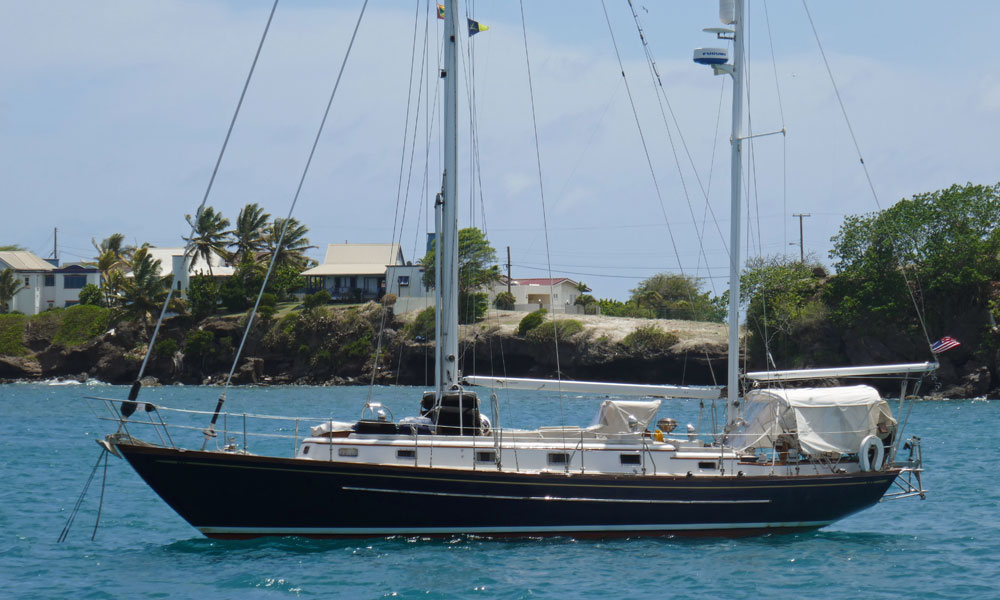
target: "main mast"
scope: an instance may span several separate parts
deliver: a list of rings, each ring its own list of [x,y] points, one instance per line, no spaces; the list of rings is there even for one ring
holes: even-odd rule
[[[458,74],[457,57],[457,0],[446,0],[444,26],[444,63],[441,75],[444,80],[444,176],[443,191],[436,204],[436,265],[436,304],[435,381],[437,397],[458,384],[458,264],[457,173],[457,78]]]
[[[731,149],[731,209],[729,311],[728,318],[729,322],[727,396],[727,424],[733,423],[738,415],[739,389],[739,366],[740,362],[739,343],[740,270],[741,262],[741,144],[743,57],[744,51],[744,0],[736,0],[732,16],[734,20],[727,21],[729,17],[728,2],[720,3],[720,18],[724,24],[735,24],[733,37],[734,57],[732,68],[733,87]]]
[[[703,30],[714,34],[720,39],[732,40],[734,49],[734,59],[732,63],[728,62],[728,51],[724,48],[699,48],[694,51],[694,62],[712,67],[716,75],[729,74],[733,79],[731,148],[731,216],[729,282],[729,307],[728,318],[729,324],[727,390],[727,424],[733,423],[738,416],[740,384],[739,379],[740,354],[739,349],[739,327],[741,244],[741,138],[744,55],[744,0],[720,0],[720,20],[723,25],[734,25],[734,29],[722,28],[710,28]]]

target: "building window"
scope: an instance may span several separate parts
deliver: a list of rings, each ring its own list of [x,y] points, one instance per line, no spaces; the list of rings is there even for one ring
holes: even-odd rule
[[[64,289],[80,289],[86,285],[87,281],[86,275],[68,275],[64,275]]]
[[[409,284],[409,276],[407,275],[402,275],[398,276],[398,285],[401,286],[405,286]]]
[[[55,278],[54,274],[46,274],[44,278],[44,287],[55,287]]]
[[[79,301],[77,300],[66,300],[64,306],[65,307],[69,308],[67,307],[73,306],[79,303]]]
[[[24,283],[25,287],[30,287],[30,278],[26,276],[24,279]]]

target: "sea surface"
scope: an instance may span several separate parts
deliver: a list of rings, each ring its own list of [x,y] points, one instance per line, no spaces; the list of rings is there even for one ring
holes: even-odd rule
[[[127,388],[102,385],[0,384],[0,598],[248,598],[293,597],[354,598],[798,598],[1000,598],[1000,486],[998,482],[1000,402],[981,400],[916,402],[906,430],[923,438],[928,498],[885,502],[817,532],[734,539],[641,538],[605,540],[546,539],[492,540],[460,535],[445,539],[384,538],[344,541],[287,538],[246,541],[214,541],[203,537],[168,508],[121,459],[109,460],[102,504],[100,500],[104,471],[99,467],[65,543],[56,543],[101,453],[95,441],[115,428],[104,416],[102,403],[84,401],[84,396],[126,397]],[[226,411],[356,420],[368,395],[390,408],[396,419],[415,413],[421,388],[367,388],[270,387],[230,389]],[[500,398],[504,425],[589,424],[601,398],[512,392]],[[212,411],[219,388],[172,386],[144,389],[139,400],[181,408]],[[659,415],[697,424],[709,431],[708,412],[693,401],[665,401]],[[198,445],[208,415],[183,416],[159,411],[173,421],[194,427],[175,431],[179,443]],[[250,444],[251,451],[292,453],[293,438],[268,438]],[[294,436],[294,425],[274,421],[273,430]],[[229,417],[229,428],[241,432],[242,418]],[[90,540],[100,505],[101,513],[95,540]]]

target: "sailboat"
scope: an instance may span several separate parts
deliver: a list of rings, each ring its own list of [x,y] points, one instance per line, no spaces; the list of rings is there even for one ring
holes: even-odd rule
[[[444,9],[445,157],[443,190],[436,202],[436,309],[435,388],[416,399],[420,414],[396,421],[387,407],[369,400],[360,420],[316,422],[291,456],[250,454],[246,442],[214,449],[177,447],[154,405],[137,401],[136,387],[128,400],[105,399],[119,427],[100,442],[109,453],[122,457],[170,507],[201,533],[212,538],[250,538],[262,536],[352,537],[453,535],[526,536],[743,535],[818,529],[888,498],[924,496],[920,439],[906,439],[887,401],[868,385],[788,388],[785,383],[820,379],[896,375],[901,379],[900,406],[936,363],[739,373],[740,203],[744,0],[722,1],[723,28],[708,30],[734,43],[734,61],[725,49],[699,49],[694,60],[733,78],[732,185],[728,379],[726,388],[517,379],[462,375],[458,361],[457,80],[457,1],[449,0]],[[493,407],[498,389],[533,389],[604,395],[591,427],[557,426],[521,429],[493,427],[475,387],[489,389]],[[728,424],[708,442],[695,434],[677,436],[671,419],[654,421],[663,398],[726,399]],[[145,442],[131,432],[143,426],[156,429],[160,443]],[[205,438],[216,435],[217,409]]]

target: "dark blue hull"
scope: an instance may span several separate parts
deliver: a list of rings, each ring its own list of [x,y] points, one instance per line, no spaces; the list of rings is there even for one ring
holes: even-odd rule
[[[118,443],[117,448],[141,476],[177,513],[207,536],[217,538],[242,538],[263,536],[356,537],[411,535],[481,534],[490,536],[741,535],[816,529],[877,503],[894,480],[898,471],[815,476],[705,477],[618,476],[597,474],[524,474],[395,466],[378,466],[180,450]]]

